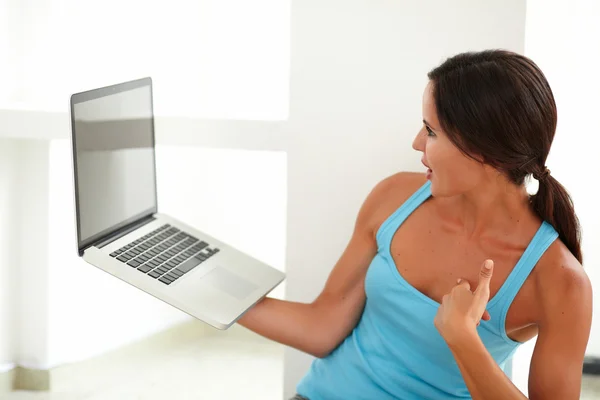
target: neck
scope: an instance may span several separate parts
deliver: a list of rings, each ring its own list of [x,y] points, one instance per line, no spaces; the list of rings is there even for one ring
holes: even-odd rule
[[[525,221],[532,213],[528,203],[529,196],[524,186],[515,185],[502,176],[484,181],[471,190],[460,195],[455,198],[456,221],[467,237],[481,237],[488,233],[495,233],[499,230],[506,231],[514,231],[515,225]]]

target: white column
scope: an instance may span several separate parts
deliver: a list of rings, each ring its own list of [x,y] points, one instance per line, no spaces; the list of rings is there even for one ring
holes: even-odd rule
[[[320,292],[331,269],[341,254],[349,239],[358,209],[371,188],[384,177],[400,170],[421,170],[420,157],[411,147],[412,139],[420,128],[422,92],[427,82],[426,73],[446,57],[462,51],[499,47],[522,52],[524,44],[525,3],[519,0],[499,2],[447,1],[422,2],[303,0],[292,3],[291,102],[288,147],[289,188],[287,264],[287,299],[299,301],[311,301]],[[293,396],[297,383],[307,370],[312,358],[293,349],[285,349],[285,398]]]
[[[12,139],[0,139],[0,221],[3,221],[0,225],[0,373],[12,368],[14,363],[15,347],[17,340],[17,335],[14,328],[17,322],[17,307],[18,301],[17,292],[19,273],[18,263],[19,253],[17,248],[20,238],[19,232],[15,230],[19,216],[19,199],[17,195],[18,175],[18,166],[17,161],[19,157],[20,144],[18,140]]]
[[[49,185],[48,142],[41,140],[23,140],[17,160],[18,176],[17,190],[18,204],[14,211],[18,217],[18,222],[14,227],[16,235],[19,239],[15,247],[19,250],[15,285],[17,297],[16,320],[13,331],[16,336],[15,351],[15,358],[21,366],[34,369],[47,369],[49,351],[48,332],[49,293],[48,286],[48,253],[49,215],[48,201]]]

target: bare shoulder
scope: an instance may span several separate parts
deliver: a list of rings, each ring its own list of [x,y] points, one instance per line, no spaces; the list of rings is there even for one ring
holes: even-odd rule
[[[539,324],[555,319],[557,315],[569,314],[581,318],[591,318],[592,302],[592,286],[589,278],[581,264],[572,254],[559,238],[546,251],[535,269],[534,280],[538,299],[540,299],[538,312]]]
[[[398,172],[382,180],[379,185],[392,189],[405,192],[410,196],[414,190],[412,189],[417,189],[426,183],[427,179],[426,174],[422,173],[412,172]]]
[[[371,192],[365,204],[371,210],[370,215],[370,224],[374,234],[378,230],[380,225],[399,207],[421,187],[427,182],[426,175],[422,173],[406,172],[399,172],[380,181]]]

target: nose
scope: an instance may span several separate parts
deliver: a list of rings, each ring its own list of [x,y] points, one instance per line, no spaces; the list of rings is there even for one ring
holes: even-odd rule
[[[412,146],[414,150],[422,152],[425,152],[425,149],[426,137],[424,133],[425,132],[425,128],[424,128],[419,131],[414,140]]]

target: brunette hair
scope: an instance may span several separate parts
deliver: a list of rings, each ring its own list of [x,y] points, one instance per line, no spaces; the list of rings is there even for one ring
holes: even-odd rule
[[[447,59],[427,74],[433,86],[433,95],[440,125],[451,141],[465,154],[473,158],[477,157],[505,174],[513,182],[518,185],[524,184],[526,176],[532,175],[539,180],[539,191],[530,197],[531,205],[538,215],[556,229],[562,241],[577,259],[582,262],[580,225],[570,196],[566,190],[549,172],[545,165],[555,133],[557,122],[557,109],[552,91],[543,73],[533,61],[522,55],[502,49],[495,49],[476,52],[465,52]]]

